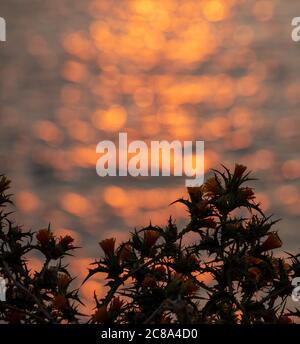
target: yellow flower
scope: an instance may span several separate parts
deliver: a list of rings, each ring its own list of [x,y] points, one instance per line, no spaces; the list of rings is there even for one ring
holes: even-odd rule
[[[101,247],[104,252],[106,256],[110,256],[114,254],[115,250],[115,245],[116,239],[114,238],[108,238],[110,239],[105,239],[99,242],[100,247]]]

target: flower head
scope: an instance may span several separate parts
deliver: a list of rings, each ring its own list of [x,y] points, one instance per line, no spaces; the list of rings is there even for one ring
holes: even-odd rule
[[[240,189],[241,194],[243,199],[248,200],[254,199],[255,197],[255,195],[252,189],[248,187],[244,187]]]
[[[155,230],[149,229],[144,231],[144,242],[146,246],[146,247],[151,248],[156,242],[160,236],[160,234],[159,232]]]
[[[68,274],[64,273],[59,273],[58,275],[57,284],[59,289],[66,289],[69,284],[71,281],[72,280]]]
[[[248,168],[245,166],[240,164],[236,164],[235,167],[234,173],[233,177],[237,178],[241,178],[246,170]]]
[[[114,238],[108,238],[110,239],[105,239],[99,242],[100,247],[101,247],[107,257],[108,256],[114,255],[115,251],[115,245],[116,239]]]
[[[4,176],[0,176],[0,193],[2,193],[8,189],[10,185],[10,180],[8,179]]]
[[[71,236],[67,235],[65,236],[60,238],[60,243],[64,248],[69,249],[73,247],[72,244],[72,243],[74,240]]]
[[[40,229],[36,235],[36,237],[38,241],[41,246],[47,246],[47,245],[53,238],[53,233],[48,229]]]
[[[203,187],[201,186],[199,187],[188,187],[187,189],[190,197],[192,201],[196,201],[196,202],[202,199],[203,193]]]
[[[129,260],[130,257],[132,252],[132,248],[130,244],[129,243],[125,243],[127,244],[122,245],[119,251],[118,256],[120,263],[123,263]]]
[[[265,241],[261,246],[261,252],[262,252],[274,249],[279,248],[282,246],[282,242],[277,233],[275,232],[273,232],[268,234],[268,238]]]
[[[212,196],[216,194],[219,188],[219,185],[217,180],[216,177],[212,177],[208,179],[204,185],[204,189],[206,193]]]

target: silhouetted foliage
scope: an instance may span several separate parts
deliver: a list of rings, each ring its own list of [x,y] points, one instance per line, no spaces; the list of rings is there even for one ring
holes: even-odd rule
[[[223,171],[213,170],[214,174],[202,187],[188,188],[189,198],[175,201],[184,205],[189,213],[189,224],[179,230],[171,217],[164,228],[152,225],[132,232],[128,240],[117,247],[115,238],[108,238],[99,243],[104,254],[90,266],[86,280],[99,273],[106,276],[108,291],[105,297],[100,300],[94,292],[95,311],[89,318],[89,323],[128,323],[132,324],[145,323],[153,324],[164,323],[239,323],[243,324],[264,323],[292,323],[292,317],[299,317],[300,312],[287,310],[286,303],[292,292],[291,279],[300,275],[300,255],[290,255],[286,259],[274,257],[273,250],[281,247],[282,243],[273,226],[277,221],[266,216],[255,199],[254,190],[243,185],[251,180],[245,166],[237,165],[232,173],[225,166]],[[0,303],[1,319],[11,323],[71,322],[75,323],[83,319],[77,311],[79,299],[77,290],[69,289],[72,278],[62,260],[74,248],[70,237],[55,238],[49,228],[36,232],[25,232],[9,220],[4,207],[10,200],[6,192],[10,182],[3,176],[0,182],[1,205],[0,252],[0,265],[2,274],[8,281],[7,301]],[[25,255],[32,250],[39,250],[45,258],[41,271],[33,273],[28,271]],[[197,238],[192,242],[188,239],[192,231]]]

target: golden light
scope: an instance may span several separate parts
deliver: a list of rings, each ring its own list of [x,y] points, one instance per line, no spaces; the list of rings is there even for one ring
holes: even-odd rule
[[[120,106],[112,106],[107,110],[97,110],[93,115],[93,122],[96,128],[99,129],[106,131],[111,132],[119,131],[125,125],[127,118],[127,114],[124,108]]]

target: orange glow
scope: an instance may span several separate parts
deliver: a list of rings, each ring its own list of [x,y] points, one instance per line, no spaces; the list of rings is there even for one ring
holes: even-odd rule
[[[69,192],[63,195],[61,200],[61,204],[63,208],[63,209],[72,214],[78,216],[87,216],[91,210],[92,209],[92,205],[88,200],[88,199],[78,194]]]
[[[40,202],[39,198],[33,193],[29,191],[25,190],[24,191],[18,192],[15,197],[16,197],[16,204],[19,209],[24,213],[31,213],[37,210],[39,206]]]
[[[91,43],[85,38],[83,36],[80,32],[69,33],[64,39],[63,42],[64,49],[69,53],[77,56],[84,60],[90,60],[94,55],[94,50]]]
[[[109,186],[111,187],[107,187],[104,192],[104,199],[107,204],[113,207],[119,208],[126,207],[126,206],[128,203],[128,199],[127,194],[122,188],[115,186]]]
[[[296,187],[291,185],[282,185],[276,189],[276,196],[279,201],[280,202],[286,205],[292,205],[298,203],[300,199],[300,196]]]
[[[80,83],[81,82],[86,78],[87,74],[87,70],[84,64],[82,64],[78,62],[72,61],[67,61],[65,65],[63,71],[63,76],[66,80],[71,81],[76,83]]]
[[[259,21],[263,21],[262,22],[271,20],[273,16],[273,13],[274,1],[270,0],[259,0],[261,1],[256,1],[253,8],[253,13]]]
[[[227,9],[225,1],[211,0],[212,1],[208,1],[204,2],[203,7],[203,13],[206,19],[213,22],[220,21],[224,20],[228,15],[228,9]]]
[[[118,131],[119,130],[125,125],[127,116],[126,112],[123,107],[117,106],[112,106],[106,111],[98,110],[94,113],[93,118],[93,122],[96,128],[107,131],[112,132]]]
[[[284,162],[282,166],[282,170],[283,176],[287,179],[296,179],[300,177],[300,161],[296,160],[291,160]]]
[[[59,128],[53,123],[49,121],[39,121],[34,124],[34,129],[35,133],[38,138],[50,143],[58,144],[62,142],[63,136],[63,135]]]

